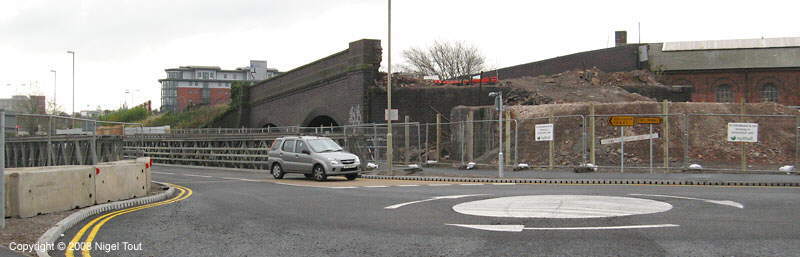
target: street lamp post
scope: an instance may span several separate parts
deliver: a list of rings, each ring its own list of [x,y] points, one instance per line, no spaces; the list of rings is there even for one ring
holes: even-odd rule
[[[387,88],[387,108],[388,112],[387,127],[387,166],[390,174],[393,175],[394,174],[392,164],[393,158],[392,121],[393,117],[392,108],[392,93],[391,84],[392,80],[391,45],[391,0],[388,0],[388,30],[387,53],[388,59]]]
[[[55,70],[49,70],[53,73],[54,77],[54,81],[53,79],[54,84],[54,88],[53,103],[53,112],[55,115],[55,109],[57,105],[57,100],[56,102],[57,96],[57,71]]]
[[[498,165],[498,176],[502,178],[504,174],[504,169],[503,136],[503,105],[502,94],[501,90],[496,92],[492,92],[488,95],[495,97],[496,108],[498,112],[498,124],[499,144]]]
[[[72,55],[72,110],[70,116],[74,117],[75,113],[75,52],[70,50],[66,52]],[[72,126],[74,129],[74,119],[72,122]]]

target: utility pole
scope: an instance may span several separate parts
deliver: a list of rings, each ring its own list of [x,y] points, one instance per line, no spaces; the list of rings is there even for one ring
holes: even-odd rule
[[[72,55],[72,110],[70,116],[74,117],[75,113],[75,52],[70,50],[71,51],[67,51],[67,53]],[[75,120],[72,120],[72,128],[74,128],[75,124]]]

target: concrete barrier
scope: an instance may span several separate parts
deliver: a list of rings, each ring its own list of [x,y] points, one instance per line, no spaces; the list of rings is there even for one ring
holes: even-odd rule
[[[146,195],[149,184],[146,177],[145,164],[132,160],[130,161],[120,161],[95,165],[97,175],[95,181],[95,186],[97,194],[96,203],[105,203],[109,202],[129,199]]]
[[[95,198],[94,169],[90,166],[57,166],[55,167],[40,167],[7,169],[6,174],[8,181],[5,186],[7,191],[6,200],[7,211],[5,216],[18,216],[23,218],[35,216],[41,214],[90,206],[95,204]]]
[[[153,163],[151,158],[149,157],[142,157],[136,159],[136,162],[139,163],[145,167],[145,180],[149,186],[151,181],[152,183],[152,171],[151,173]],[[149,187],[150,186],[146,187],[146,190],[149,191]]]
[[[16,168],[5,169],[5,199],[6,217],[31,217],[41,214],[86,207],[97,204],[146,196],[150,188],[151,178],[151,166],[149,158],[140,158],[136,160],[120,161],[95,165]]]

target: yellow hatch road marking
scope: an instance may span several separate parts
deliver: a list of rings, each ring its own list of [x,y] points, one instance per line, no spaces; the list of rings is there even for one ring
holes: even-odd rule
[[[91,247],[89,247],[102,226],[111,219],[120,215],[140,210],[172,203],[184,200],[191,196],[194,192],[190,189],[185,187],[172,184],[168,184],[173,187],[174,187],[180,191],[178,195],[168,200],[124,209],[105,214],[94,219],[89,222],[79,230],[69,243],[69,246],[65,252],[65,257],[75,257],[73,252],[83,236],[89,228],[93,228],[82,245],[81,250],[82,257],[91,257],[90,251]]]

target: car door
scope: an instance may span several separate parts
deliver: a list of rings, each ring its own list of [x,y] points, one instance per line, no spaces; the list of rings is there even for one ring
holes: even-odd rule
[[[296,140],[292,139],[288,139],[290,140],[285,140],[282,147],[278,154],[278,158],[282,160],[282,165],[285,172],[289,172],[296,171],[297,169],[294,163],[295,162],[294,151]]]
[[[310,152],[306,143],[302,140],[297,140],[295,150],[295,164],[299,172],[310,174],[312,171],[313,161],[310,154]],[[303,153],[304,149],[307,153]]]

